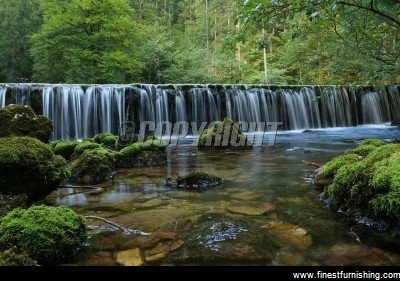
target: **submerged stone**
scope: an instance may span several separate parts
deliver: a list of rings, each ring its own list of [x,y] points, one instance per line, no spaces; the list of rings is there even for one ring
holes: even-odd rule
[[[140,266],[144,263],[142,259],[140,249],[138,248],[128,250],[119,252],[116,254],[117,260],[118,263],[124,266]]]
[[[184,176],[179,176],[174,180],[170,178],[166,178],[166,185],[170,187],[175,187],[179,189],[194,191],[201,191],[207,189],[211,187],[220,185],[223,181],[220,177],[214,175],[210,175],[203,172],[191,172]]]
[[[276,239],[280,241],[282,245],[287,245],[293,247],[297,249],[304,250],[308,248],[312,245],[312,240],[311,235],[308,234],[306,230],[298,226],[288,223],[281,221],[272,221],[263,226],[263,227],[267,229],[268,233],[272,235]]]

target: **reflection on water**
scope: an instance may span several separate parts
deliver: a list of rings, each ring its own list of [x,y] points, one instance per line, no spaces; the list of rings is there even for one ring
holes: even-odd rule
[[[321,202],[318,194],[306,179],[315,167],[305,165],[302,161],[323,163],[350,148],[354,148],[360,139],[370,136],[385,139],[396,139],[400,133],[393,127],[380,126],[331,130],[318,130],[306,133],[292,132],[278,132],[276,147],[262,147],[247,151],[220,152],[216,151],[199,152],[188,145],[170,149],[168,164],[162,167],[140,168],[118,171],[111,187],[103,187],[102,192],[73,188],[60,188],[48,197],[49,201],[59,205],[67,205],[85,215],[98,215],[129,228],[142,230],[147,232],[162,231],[173,234],[173,238],[147,240],[142,237],[124,237],[128,242],[121,243],[121,234],[115,233],[93,233],[91,245],[87,251],[76,259],[76,264],[116,264],[124,264],[119,252],[138,248],[140,264],[206,264],[212,262],[223,264],[315,265],[370,265],[395,264],[400,261],[397,254],[389,251],[394,249],[392,242],[359,227],[355,236],[354,225],[330,212]],[[163,180],[168,177],[175,178],[194,170],[199,170],[222,177],[224,181],[221,185],[201,193],[180,191],[166,187]],[[204,241],[195,237],[211,237],[214,231],[211,226],[219,225],[220,237],[228,237],[233,220],[236,229],[246,229],[246,233],[238,231],[234,239],[216,241],[214,246],[219,249],[218,253],[212,252]],[[356,238],[367,244],[359,245]]]

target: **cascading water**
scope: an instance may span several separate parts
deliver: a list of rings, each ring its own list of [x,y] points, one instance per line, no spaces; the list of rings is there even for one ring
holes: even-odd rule
[[[381,124],[400,117],[400,86],[359,87],[354,90],[343,86],[294,86],[282,87],[274,86],[216,85],[150,85],[146,84],[124,85],[83,85],[15,84],[0,84],[0,107],[13,103],[32,106],[35,111],[52,119],[54,124],[53,139],[77,139],[88,138],[100,132],[123,133],[122,125],[128,122],[135,124],[136,132],[141,122],[147,121],[165,124],[164,131],[171,132],[170,124],[179,121],[195,122],[198,126],[203,122],[211,122],[229,117],[236,121],[243,121],[248,123],[273,122],[284,122],[279,129],[290,130],[354,126],[364,124]]]

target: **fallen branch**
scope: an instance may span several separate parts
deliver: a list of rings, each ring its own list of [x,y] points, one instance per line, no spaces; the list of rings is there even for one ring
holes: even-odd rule
[[[307,165],[314,166],[318,168],[319,168],[323,165],[318,163],[312,162],[310,162],[302,160],[302,164],[303,163]]]
[[[85,216],[86,219],[93,219],[100,220],[115,227],[125,233],[135,235],[143,235],[147,236],[152,234],[151,233],[147,233],[139,230],[134,230],[126,228],[118,224],[108,220],[101,217],[95,216]]]

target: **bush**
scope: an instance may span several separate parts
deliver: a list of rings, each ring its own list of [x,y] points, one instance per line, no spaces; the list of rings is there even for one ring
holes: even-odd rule
[[[86,227],[84,218],[73,211],[65,207],[55,207],[40,205],[42,206],[34,206],[27,209],[16,209],[6,215],[0,222],[0,248],[4,250],[15,246],[18,252],[28,254],[28,256],[42,264],[53,264],[74,254],[83,244],[87,239]]]
[[[94,136],[93,140],[95,143],[102,144],[110,148],[115,148],[118,138],[117,136],[111,134],[111,133],[104,132]]]
[[[79,144],[75,147],[74,151],[77,156],[81,155],[85,150],[89,150],[94,149],[101,148],[101,144],[100,146],[99,144],[87,141],[85,141]]]
[[[115,161],[113,153],[103,148],[92,149],[86,150],[76,159],[71,163],[70,167],[71,175],[70,180],[77,183],[92,184],[100,183],[106,181],[111,177],[113,172],[115,168]]]
[[[36,138],[45,143],[49,142],[51,134],[53,130],[53,125],[52,121],[48,118],[44,116],[40,115],[36,115],[32,108],[28,106],[16,105],[12,104],[0,109],[0,137],[24,136],[28,136]]]
[[[66,179],[69,175],[66,165],[66,161],[61,156],[55,155],[48,144],[45,144],[37,139],[29,137],[8,137],[4,138],[0,138],[0,192],[4,194],[10,193],[15,194],[25,193],[31,198],[37,198],[46,195],[59,185],[62,180]]]
[[[75,152],[75,148],[81,143],[77,141],[59,141],[54,145],[53,149],[54,153],[63,157],[64,159],[69,160],[74,153]]]

